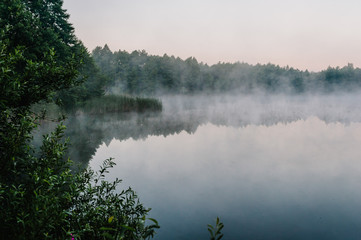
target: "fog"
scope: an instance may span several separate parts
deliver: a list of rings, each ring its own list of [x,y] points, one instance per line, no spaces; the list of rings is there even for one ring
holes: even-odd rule
[[[299,94],[295,95],[285,94],[272,94],[260,92],[249,94],[232,94],[164,95],[159,97],[163,104],[163,111],[159,113],[144,113],[140,114],[134,113],[92,115],[79,111],[74,115],[69,116],[65,123],[67,127],[66,135],[70,137],[70,155],[72,159],[85,163],[89,161],[97,148],[103,142],[110,143],[111,139],[125,140],[130,138],[137,139],[145,139],[149,136],[158,135],[166,136],[184,131],[188,133],[194,133],[200,125],[209,123],[220,126],[245,127],[249,125],[262,126],[270,126],[278,124],[288,124],[300,120],[306,120],[310,118],[315,118],[327,123],[337,123],[345,125],[361,122],[361,94],[357,92],[350,93],[342,92],[327,94]],[[45,122],[35,134],[35,144],[39,145],[41,141],[41,135],[50,132],[57,123]]]
[[[97,169],[103,160],[112,156],[117,164],[109,173],[108,179],[122,178],[121,190],[130,186],[138,193],[141,202],[147,207],[151,207],[150,217],[156,218],[161,226],[155,239],[207,239],[206,226],[219,216],[225,225],[224,232],[226,239],[357,239],[361,232],[359,225],[361,221],[361,186],[361,150],[361,94],[357,92],[340,92],[329,94],[272,94],[259,91],[251,93],[181,95],[159,95],[164,110],[160,113],[136,113],[92,115],[79,111],[64,122],[67,127],[66,134],[70,139],[69,157],[80,164]],[[38,131],[38,136],[54,127],[55,123],[47,123]]]
[[[159,220],[161,226],[156,239],[207,239],[206,225],[219,216],[225,224],[225,239],[357,239],[361,232],[358,226],[361,221],[361,193],[356,190],[361,188],[361,152],[359,148],[361,141],[361,122],[360,95],[356,93],[344,93],[316,95],[259,94],[175,95],[161,96],[164,111],[159,114],[129,115],[125,118],[109,116],[102,122],[92,122],[91,127],[103,133],[103,138],[94,150],[90,166],[96,169],[105,158],[114,157],[117,165],[110,173],[109,179],[121,178],[123,188],[130,186],[136,190],[145,206],[153,208],[149,215]],[[84,122],[90,116],[78,115]]]
[[[210,122],[216,124],[235,126],[242,126],[251,124],[256,125],[269,125],[276,124],[280,122],[285,123],[307,118],[312,117],[316,117],[327,123],[332,122],[340,122],[346,124],[361,121],[361,96],[359,92],[349,93],[342,92],[330,94],[302,94],[298,95],[261,93],[257,94],[234,94],[228,95],[224,94],[216,95],[191,95],[187,96],[181,95],[160,97],[163,103],[164,109],[163,115],[177,120],[182,119],[185,121],[189,120],[203,123]]]

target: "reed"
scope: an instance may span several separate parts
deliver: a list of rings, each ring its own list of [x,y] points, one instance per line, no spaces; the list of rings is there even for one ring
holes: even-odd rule
[[[107,95],[99,98],[95,98],[90,100],[86,102],[82,108],[83,111],[90,114],[116,113],[127,112],[144,112],[149,111],[154,112],[158,112],[162,111],[162,104],[160,100],[153,98],[134,97],[126,95]]]

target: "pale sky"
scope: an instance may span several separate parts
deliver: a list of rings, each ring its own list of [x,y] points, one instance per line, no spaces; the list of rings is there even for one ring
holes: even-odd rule
[[[123,50],[130,52],[134,50],[146,50],[149,54],[156,55],[168,54],[185,59],[191,56],[195,57],[199,62],[214,64],[218,62],[244,62],[252,64],[263,64],[270,63],[297,68],[304,70],[317,71],[325,69],[329,66],[344,66],[351,62],[356,67],[361,67],[361,1],[355,0],[177,0],[64,0],[64,7],[71,16],[70,21],[75,28],[75,33],[90,51],[99,46],[108,45],[112,51]]]

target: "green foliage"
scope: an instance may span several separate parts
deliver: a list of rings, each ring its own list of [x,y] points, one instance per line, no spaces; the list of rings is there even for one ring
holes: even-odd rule
[[[39,150],[35,150],[30,144],[32,138],[31,134],[40,118],[31,110],[34,104],[51,99],[54,92],[76,86],[82,82],[82,78],[77,78],[82,59],[87,56],[86,50],[74,35],[72,26],[67,22],[68,16],[62,8],[62,0],[5,0],[0,2],[0,170],[0,237],[8,239],[66,239],[74,236],[78,239],[144,239],[153,237],[155,229],[159,227],[157,222],[148,226],[144,222],[149,211],[140,204],[135,193],[130,189],[117,193],[116,188],[120,181],[108,182],[104,179],[104,173],[115,164],[108,159],[98,174],[88,169],[73,172],[74,166],[66,157],[67,143],[62,141],[65,126],[59,125],[51,135],[44,136],[43,143]],[[94,92],[97,86],[88,87]]]
[[[92,51],[92,55],[101,72],[110,78],[106,86],[107,93],[123,94],[125,93],[132,94],[153,95],[165,93],[178,93],[182,94],[199,93],[199,92],[206,93],[233,91],[249,93],[253,91],[263,91],[273,93],[287,93],[294,94],[306,92],[327,92],[340,90],[344,91],[360,89],[361,85],[361,69],[355,68],[350,64],[342,68],[328,68],[327,70],[317,73],[311,73],[307,71],[302,71],[288,67],[281,67],[277,65],[270,64],[260,65],[262,64],[252,65],[245,63],[220,63],[210,66],[199,62],[193,57],[184,60],[171,56],[155,56],[149,55],[144,51],[134,51],[131,53],[124,51],[111,52],[106,44],[104,48],[98,47]]]
[[[116,187],[122,181],[117,179],[112,183],[105,181],[105,173],[107,173],[109,168],[113,167],[115,163],[111,159],[107,159],[103,164],[99,172],[94,173],[90,168],[78,175],[77,184],[76,188],[82,192],[73,199],[74,205],[72,208],[72,224],[73,228],[72,232],[78,237],[82,239],[100,239],[107,237],[106,239],[147,239],[154,236],[156,228],[159,228],[157,221],[151,218],[148,218],[154,223],[148,226],[145,225],[146,216],[150,209],[146,209],[140,204],[134,191],[130,188],[119,193],[116,193]]]
[[[210,224],[208,224],[208,230],[210,234],[210,240],[219,240],[223,237],[223,233],[222,235],[221,231],[223,229],[224,225],[221,221],[220,223],[220,219],[217,216],[216,223],[215,227],[214,227]]]
[[[156,99],[152,98],[132,97],[124,95],[119,96],[113,95],[109,95],[99,98],[95,98],[91,100],[87,101],[82,109],[87,113],[94,114],[112,113],[119,112],[129,112],[133,111],[138,112],[153,111],[162,111],[162,105],[161,101]]]
[[[1,181],[1,188],[3,192],[0,203],[1,207],[0,213],[1,217],[0,231],[6,234],[7,238],[14,239],[59,238],[63,235],[60,230],[68,224],[68,215],[66,210],[72,205],[72,192],[70,188],[70,183],[73,178],[69,168],[69,162],[64,162],[63,157],[65,148],[65,144],[59,143],[64,126],[60,125],[57,129],[51,136],[45,136],[39,157],[36,157],[32,154],[32,150],[28,148],[26,159],[13,159],[14,166],[9,173],[12,177],[11,181]]]
[[[0,231],[10,239],[65,239],[70,233],[78,239],[146,239],[154,236],[156,228],[159,228],[158,223],[153,219],[154,224],[146,226],[145,222],[149,209],[145,209],[139,202],[134,191],[130,188],[117,193],[117,186],[121,182],[118,178],[113,182],[105,181],[105,174],[115,164],[111,159],[105,160],[100,170],[96,173],[90,169],[73,172],[69,169],[73,166],[71,161],[63,161],[67,143],[62,143],[64,126],[60,124],[51,135],[44,136],[43,144],[38,158],[31,155],[23,162],[21,168],[12,169],[11,174],[17,179],[9,184],[5,182],[0,182],[0,214],[1,218]]]
[[[58,66],[74,64],[72,58],[75,58],[75,62],[79,62],[84,53],[84,47],[77,39],[74,34],[74,30],[72,26],[68,21],[69,15],[62,8],[63,0],[3,0],[0,4],[0,29],[8,29],[7,34],[10,49],[15,49],[19,46],[23,46],[25,59],[34,60],[42,59],[44,54],[50,49],[54,49],[56,56]],[[68,80],[64,78],[63,80]]]
[[[95,64],[92,58],[87,54],[83,59],[83,64],[79,72],[78,81],[84,80],[82,84],[74,86],[68,89],[62,89],[56,92],[55,97],[56,101],[63,110],[70,111],[74,110],[85,102],[89,100],[94,98],[98,98],[104,95],[106,85],[109,80],[106,76],[101,73],[99,69]]]
[[[0,105],[1,108],[11,108],[28,107],[33,104],[48,97],[50,93],[70,85],[72,82],[71,80],[77,75],[76,64],[63,66],[58,65],[54,51],[51,49],[44,53],[43,58],[36,61],[27,59],[24,54],[23,48],[18,47],[13,50],[9,48],[9,42],[4,32],[0,34],[0,62],[1,66],[0,79],[1,88]]]

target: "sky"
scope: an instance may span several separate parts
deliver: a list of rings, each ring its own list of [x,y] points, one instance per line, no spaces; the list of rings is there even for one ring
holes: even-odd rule
[[[171,55],[185,59],[189,57],[195,57],[198,61],[211,65],[220,62],[245,62],[251,64],[263,64],[272,63],[283,67],[288,66],[303,70],[318,71],[331,67],[344,66],[351,62],[356,67],[361,67],[361,1],[355,0],[177,0],[64,0],[64,7],[70,15],[70,21],[75,28],[75,33],[90,51],[97,46],[103,46],[107,44],[112,51],[125,50],[129,52],[136,50],[144,50],[153,55]]]

